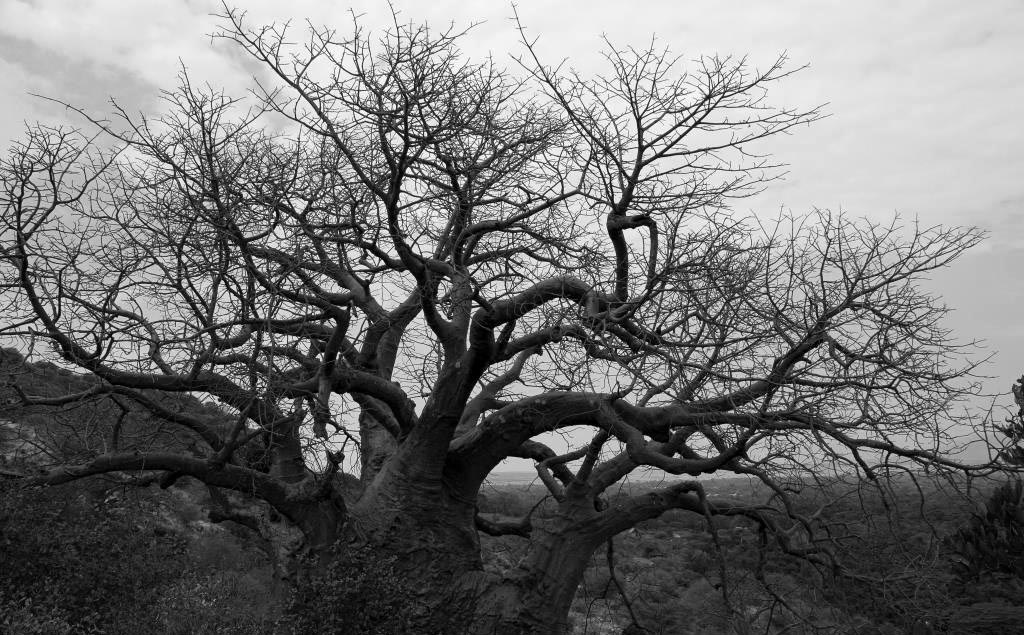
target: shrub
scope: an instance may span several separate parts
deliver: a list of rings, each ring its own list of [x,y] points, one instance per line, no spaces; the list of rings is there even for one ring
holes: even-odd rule
[[[397,566],[398,558],[394,556],[383,556],[369,549],[356,550],[337,547],[324,558],[325,564],[308,563],[307,573],[299,578],[293,586],[291,601],[287,611],[287,630],[294,635],[329,633],[359,633],[365,635],[398,635],[403,634],[432,635],[422,630],[421,624],[414,628],[410,625],[421,613],[426,614],[426,606],[420,612],[417,599],[422,592],[405,577]],[[433,633],[453,633],[460,620],[453,610],[448,624],[437,624]]]
[[[950,623],[950,632],[962,635],[1001,635],[1007,633],[1018,632],[1024,620],[1024,607],[1014,606],[990,602],[985,602],[959,608],[955,611]]]
[[[267,594],[267,580],[254,575],[233,571],[212,572],[207,574],[190,571],[165,587],[152,615],[154,622],[149,631],[172,635],[190,635],[204,633],[223,635],[269,635],[275,631],[276,603],[273,597]]]
[[[146,528],[95,508],[85,486],[78,488],[29,489],[5,483],[0,490],[0,615],[4,615],[3,632],[22,633],[111,633],[111,624],[132,632],[151,631],[146,623],[140,623],[157,596],[160,585],[179,574],[183,544],[170,536],[159,538]]]
[[[985,512],[972,518],[966,527],[960,529],[950,537],[949,542],[955,556],[954,571],[962,582],[972,582],[994,574],[1001,574],[1024,579],[1024,485],[1019,481],[1012,481],[1004,484],[995,490],[987,502]]]

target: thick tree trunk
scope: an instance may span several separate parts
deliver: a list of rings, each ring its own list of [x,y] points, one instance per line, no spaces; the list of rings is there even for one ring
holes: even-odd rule
[[[601,540],[560,516],[535,525],[529,553],[517,567],[503,576],[483,571],[477,534],[474,526],[475,504],[451,495],[444,487],[432,487],[390,479],[377,479],[374,487],[349,509],[338,552],[346,565],[364,569],[340,573],[347,579],[382,580],[381,589],[374,588],[338,609],[354,614],[362,610],[379,611],[379,599],[387,596],[388,610],[400,614],[398,633],[452,635],[563,635],[568,629],[568,612],[588,562]],[[360,624],[360,617],[352,614],[349,618]],[[332,602],[330,597],[322,597],[319,602]]]
[[[363,463],[372,474],[358,499],[346,506],[334,562],[366,570],[361,572],[332,571],[365,587],[362,598],[344,610],[381,613],[380,597],[387,596],[386,611],[402,613],[399,628],[409,633],[456,635],[560,635],[566,631],[569,609],[589,559],[602,540],[587,521],[595,514],[592,500],[582,497],[574,502],[563,502],[554,516],[534,521],[528,555],[515,569],[502,576],[483,572],[478,534],[475,525],[477,480],[443,461],[447,445],[458,418],[436,407],[425,409],[418,436],[415,431],[377,466]],[[335,508],[304,510],[303,531],[311,541],[330,535],[329,526],[338,519]],[[375,589],[369,580],[379,575],[390,581],[385,588]],[[446,384],[449,392],[464,389],[454,379]],[[361,423],[373,423],[366,414]]]
[[[590,558],[603,539],[584,525],[572,519],[564,508],[557,516],[534,523],[528,553],[516,568],[480,594],[475,604],[472,626],[467,632],[473,635],[561,635],[567,632],[569,610]],[[582,510],[586,517],[591,510]]]
[[[362,570],[321,568],[348,581],[382,580],[382,589],[372,587],[340,607],[356,625],[379,618],[382,597],[388,613],[399,614],[400,633],[459,635],[560,635],[566,631],[568,611],[585,567],[596,546],[562,515],[535,526],[529,554],[519,566],[504,576],[483,572],[478,535],[474,523],[476,503],[442,480],[432,483],[405,480],[400,473],[390,473],[388,462],[379,476],[347,510],[334,556],[345,566]],[[308,541],[329,532],[325,527],[338,520],[335,507],[305,509],[303,529]],[[364,618],[354,614],[364,610],[377,613]],[[329,596],[315,601],[331,603]]]
[[[426,482],[407,478],[389,462],[384,465],[382,472],[364,491],[361,497],[348,511],[348,524],[346,532],[353,541],[377,546],[408,561],[408,565],[419,565],[436,569],[440,566],[432,560],[442,554],[448,554],[443,568],[448,568],[452,573],[480,567],[479,542],[474,524],[476,498],[464,498],[455,493],[440,480]]]

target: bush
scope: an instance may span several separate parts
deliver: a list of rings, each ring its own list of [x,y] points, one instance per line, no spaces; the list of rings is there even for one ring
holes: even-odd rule
[[[384,556],[369,549],[354,550],[337,547],[324,558],[327,564],[308,563],[307,573],[299,578],[293,586],[292,599],[287,611],[287,630],[294,635],[310,635],[322,633],[359,633],[365,635],[396,635],[405,634],[426,635],[458,632],[456,625],[461,622],[455,612],[449,615],[449,622],[425,631],[422,624],[416,620],[428,614],[428,608],[417,600],[422,591],[407,578],[396,565],[400,561],[394,556]]]
[[[164,498],[149,490],[127,490],[124,498],[140,500],[128,504],[141,509],[127,509],[104,502],[108,485],[96,479],[53,488],[26,488],[14,483],[0,483],[0,633],[39,635],[134,635],[138,633],[193,634],[270,633],[281,611],[273,596],[272,569],[222,532],[213,535],[171,532],[159,524],[163,519],[142,509]]]
[[[949,542],[955,555],[954,570],[961,582],[975,582],[985,577],[1001,574],[1024,580],[1024,486],[1019,480],[1004,484],[995,490],[987,502],[984,514],[975,516],[968,524],[950,537]]]
[[[176,575],[173,563],[182,550],[182,544],[171,537],[157,539],[151,531],[110,514],[102,513],[93,506],[92,497],[85,489],[25,488],[6,483],[0,494],[0,613],[19,616],[28,632],[69,632],[65,625],[75,632],[102,632],[101,624],[134,623],[140,605],[151,603],[156,590],[165,579]],[[69,498],[69,492],[79,494]]]
[[[221,635],[269,635],[275,631],[276,603],[272,596],[268,602],[267,585],[269,581],[251,573],[247,574],[231,571],[204,573],[190,571],[165,587],[153,614],[153,623],[149,632],[157,632],[167,635],[191,635],[205,633]]]
[[[84,619],[75,619],[62,607],[53,603],[36,604],[31,597],[9,597],[0,599],[0,633],[7,633],[23,635],[64,635],[73,633],[83,635],[103,635],[104,631],[95,623],[100,619],[98,615],[91,615]]]
[[[962,635],[1001,635],[1007,633],[1020,632],[1021,624],[1024,624],[1024,607],[988,602],[984,602],[958,608],[955,612],[950,623],[950,632]]]

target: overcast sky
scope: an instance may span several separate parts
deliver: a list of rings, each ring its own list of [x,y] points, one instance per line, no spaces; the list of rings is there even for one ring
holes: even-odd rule
[[[1020,0],[950,1],[849,1],[693,2],[686,0],[635,3],[563,0],[559,3],[519,0],[518,13],[549,63],[565,58],[582,71],[599,68],[602,34],[617,44],[646,46],[651,40],[689,58],[715,53],[749,54],[752,62],[764,67],[785,51],[795,66],[810,65],[771,94],[774,103],[808,107],[827,102],[829,118],[771,142],[770,151],[790,167],[787,178],[756,199],[742,201],[743,210],[774,215],[781,208],[798,213],[820,206],[882,221],[897,213],[925,224],[975,224],[992,232],[988,242],[933,281],[955,312],[948,323],[962,339],[984,339],[996,358],[985,370],[995,377],[988,390],[1006,392],[1012,380],[1024,373],[1024,297],[1019,273],[1024,272],[1024,5]],[[161,88],[172,88],[181,63],[195,77],[237,93],[243,91],[253,71],[226,42],[211,41],[220,4],[209,0],[78,0],[71,2],[0,0],[0,141],[6,147],[27,120],[59,121],[66,115],[59,107],[30,96],[30,92],[58,98],[103,114],[110,96],[134,110],[153,111]],[[517,51],[511,4],[496,2],[394,1],[403,21],[426,21],[435,26],[479,24],[462,44],[470,55],[492,54],[498,61]],[[352,23],[346,2],[298,0],[282,1],[243,2],[253,23],[290,19],[347,28]],[[351,5],[369,27],[392,19],[385,3],[363,2]]]

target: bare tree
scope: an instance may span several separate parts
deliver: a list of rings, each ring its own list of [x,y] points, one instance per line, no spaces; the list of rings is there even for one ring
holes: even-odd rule
[[[284,26],[254,28],[229,9],[221,35],[261,64],[272,79],[241,100],[188,82],[165,94],[167,113],[153,120],[118,110],[114,122],[90,119],[117,147],[104,151],[80,133],[35,126],[2,166],[3,334],[48,343],[62,360],[97,378],[90,391],[25,403],[66,403],[106,394],[148,410],[165,425],[180,426],[198,441],[191,453],[122,442],[83,462],[54,466],[36,480],[53,484],[111,471],[194,477],[220,493],[217,519],[240,519],[272,508],[314,553],[334,544],[394,563],[421,590],[425,624],[443,607],[462,607],[467,633],[560,633],[570,604],[590,556],[618,533],[671,509],[747,518],[793,555],[830,565],[830,542],[820,519],[800,514],[790,478],[884,477],[890,470],[959,470],[953,412],[970,385],[971,364],[940,322],[946,309],[916,283],[981,240],[978,230],[899,223],[881,225],[820,211],[767,223],[733,213],[730,202],[756,192],[780,173],[761,142],[819,118],[819,111],[775,108],[765,91],[788,74],[783,59],[760,71],[741,59],[710,57],[686,63],[665,51],[607,48],[607,74],[589,78],[540,63],[528,38],[513,70],[466,60],[457,48],[461,33],[399,24],[381,36],[314,28],[299,46]],[[477,493],[492,470],[508,457],[531,458],[556,505],[553,513],[522,518],[477,514]],[[686,477],[729,472],[761,480],[772,496],[755,507],[716,499],[691,477],[642,495],[605,499],[608,490],[639,469]],[[527,557],[502,575],[482,571],[478,533],[519,535],[528,542]],[[154,394],[209,394],[238,416],[233,425],[169,407]],[[361,487],[344,491],[338,474],[358,470]],[[567,432],[568,452],[542,442],[558,431]]]

